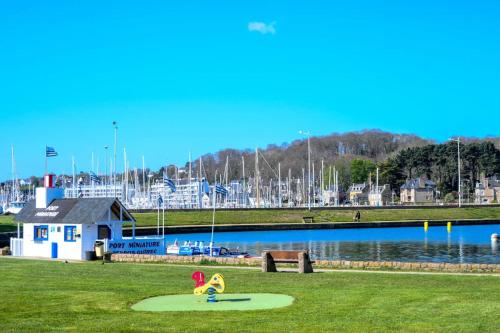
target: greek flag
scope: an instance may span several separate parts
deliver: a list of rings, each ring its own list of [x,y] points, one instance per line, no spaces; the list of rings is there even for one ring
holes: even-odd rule
[[[210,192],[209,183],[204,179],[203,178],[202,185],[202,190],[205,194],[209,194]]]
[[[100,183],[101,181],[100,177],[98,177],[95,173],[91,171],[90,173],[90,177],[91,181],[92,181],[96,183]]]
[[[228,194],[228,190],[222,185],[220,184],[216,184],[216,189],[215,187],[216,193],[222,194],[224,196]]]
[[[46,157],[54,157],[58,155],[58,154],[53,147],[50,147],[46,146]]]
[[[161,195],[159,195],[158,200],[158,207],[161,207],[163,204],[163,199]]]
[[[172,192],[176,192],[176,187],[174,182],[166,176],[163,177],[164,184],[170,188]]]

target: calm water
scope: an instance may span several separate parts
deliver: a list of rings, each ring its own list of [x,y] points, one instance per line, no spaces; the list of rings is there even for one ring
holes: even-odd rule
[[[413,261],[463,263],[500,263],[499,243],[492,243],[490,239],[492,233],[500,233],[500,224],[480,226],[454,226],[451,233],[447,232],[446,227],[430,227],[428,233],[424,232],[423,227],[381,228],[322,230],[260,231],[256,232],[224,232],[216,233],[214,237],[216,244],[230,248],[238,248],[253,255],[260,255],[263,250],[268,249],[295,250],[309,249],[313,258],[335,260]],[[210,233],[167,235],[167,241],[170,245],[175,239],[181,241],[188,240],[210,242]]]

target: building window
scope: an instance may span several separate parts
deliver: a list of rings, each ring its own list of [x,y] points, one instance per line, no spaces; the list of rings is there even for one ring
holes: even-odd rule
[[[43,225],[39,226],[34,226],[34,240],[39,241],[49,240],[48,239],[48,226],[46,225]]]
[[[67,242],[75,242],[76,240],[76,226],[65,226],[64,229],[64,241]]]

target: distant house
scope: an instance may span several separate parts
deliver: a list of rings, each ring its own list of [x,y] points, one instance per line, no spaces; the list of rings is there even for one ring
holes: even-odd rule
[[[369,196],[368,198],[370,207],[371,206],[381,206],[386,205],[391,201],[392,195],[389,184],[385,184],[381,186],[372,186],[372,188],[369,192]]]
[[[489,178],[484,178],[480,182],[476,183],[475,190],[475,203],[480,204],[488,204],[494,202],[500,202],[500,178],[496,175]]]
[[[339,203],[343,201],[345,198],[345,193],[341,187],[340,186],[337,192],[334,186],[330,186],[327,190],[323,190],[322,195],[323,205],[328,206],[334,206]]]
[[[365,183],[360,183],[358,184],[353,184],[349,187],[348,191],[349,195],[349,201],[354,205],[367,205],[369,202],[368,198],[369,192],[369,186]]]
[[[400,200],[402,204],[419,204],[432,203],[435,201],[436,193],[436,185],[433,181],[422,178],[414,178],[416,179],[411,179],[401,186],[400,191]]]

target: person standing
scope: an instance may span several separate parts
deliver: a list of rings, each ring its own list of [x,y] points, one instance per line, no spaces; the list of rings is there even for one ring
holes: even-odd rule
[[[359,210],[357,210],[355,216],[355,218],[354,218],[356,222],[359,222],[361,217],[361,215]]]

